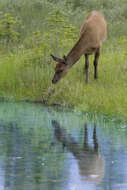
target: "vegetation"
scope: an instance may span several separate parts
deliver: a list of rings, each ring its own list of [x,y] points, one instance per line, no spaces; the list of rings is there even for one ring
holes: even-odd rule
[[[61,0],[58,2],[55,0],[7,0],[1,0],[0,13],[0,97],[9,100],[17,100],[41,102],[51,105],[55,104],[59,105],[72,107],[76,110],[80,110],[84,112],[99,113],[117,117],[121,119],[126,119],[127,115],[127,100],[126,98],[127,90],[127,10],[126,0],[117,1],[109,0],[82,0],[78,1],[74,0]],[[83,72],[84,62],[83,56],[78,63],[74,66],[64,79],[63,79],[56,85],[52,85],[51,80],[53,76],[55,64],[50,57],[50,53],[62,56],[68,52],[71,49],[78,38],[80,27],[86,15],[93,9],[100,10],[105,16],[108,23],[108,40],[104,43],[102,53],[100,58],[99,71],[99,78],[96,82],[93,78],[93,64],[90,65],[90,80],[88,85],[85,84],[85,77]],[[94,60],[91,57],[91,62]]]

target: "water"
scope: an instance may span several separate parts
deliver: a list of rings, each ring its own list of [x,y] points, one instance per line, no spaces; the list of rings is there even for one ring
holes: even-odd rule
[[[123,190],[127,189],[127,127],[113,121],[106,121],[102,118],[95,118],[93,119],[88,116],[70,112],[67,110],[59,110],[51,108],[47,108],[38,104],[29,104],[25,103],[21,104],[11,103],[0,103],[0,190]]]

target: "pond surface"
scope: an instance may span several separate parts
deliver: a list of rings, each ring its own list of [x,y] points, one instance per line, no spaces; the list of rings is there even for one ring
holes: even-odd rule
[[[73,113],[67,110],[61,110],[43,107],[42,105],[25,103],[21,104],[15,103],[0,103],[0,190],[123,190],[127,189],[127,130],[126,126],[113,121],[107,121],[102,118],[91,118],[87,115],[82,115],[77,113]]]

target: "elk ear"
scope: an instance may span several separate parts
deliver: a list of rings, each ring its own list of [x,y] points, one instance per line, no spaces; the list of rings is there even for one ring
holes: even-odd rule
[[[65,62],[67,59],[67,58],[64,54],[63,58]]]
[[[57,57],[51,54],[51,58],[52,57],[54,61],[58,62],[62,62],[63,64],[63,59]]]

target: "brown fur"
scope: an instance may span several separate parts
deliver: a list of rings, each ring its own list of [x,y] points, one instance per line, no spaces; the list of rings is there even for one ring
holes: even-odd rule
[[[62,64],[64,65],[63,68],[62,72],[61,70],[61,75],[57,76],[58,68],[55,74],[52,82],[55,83],[59,81],[68,71],[72,66],[74,64],[79,60],[82,55],[85,55],[85,68],[86,78],[86,82],[88,82],[88,68],[89,66],[88,55],[93,54],[95,54],[94,65],[94,77],[96,80],[97,76],[97,69],[98,61],[102,44],[105,39],[106,39],[107,31],[107,25],[103,15],[100,12],[96,11],[91,11],[93,12],[89,13],[84,22],[80,30],[80,35],[79,39],[75,45],[72,49],[68,54],[67,56],[62,59],[52,56],[55,61],[58,62],[57,67],[57,68]]]

